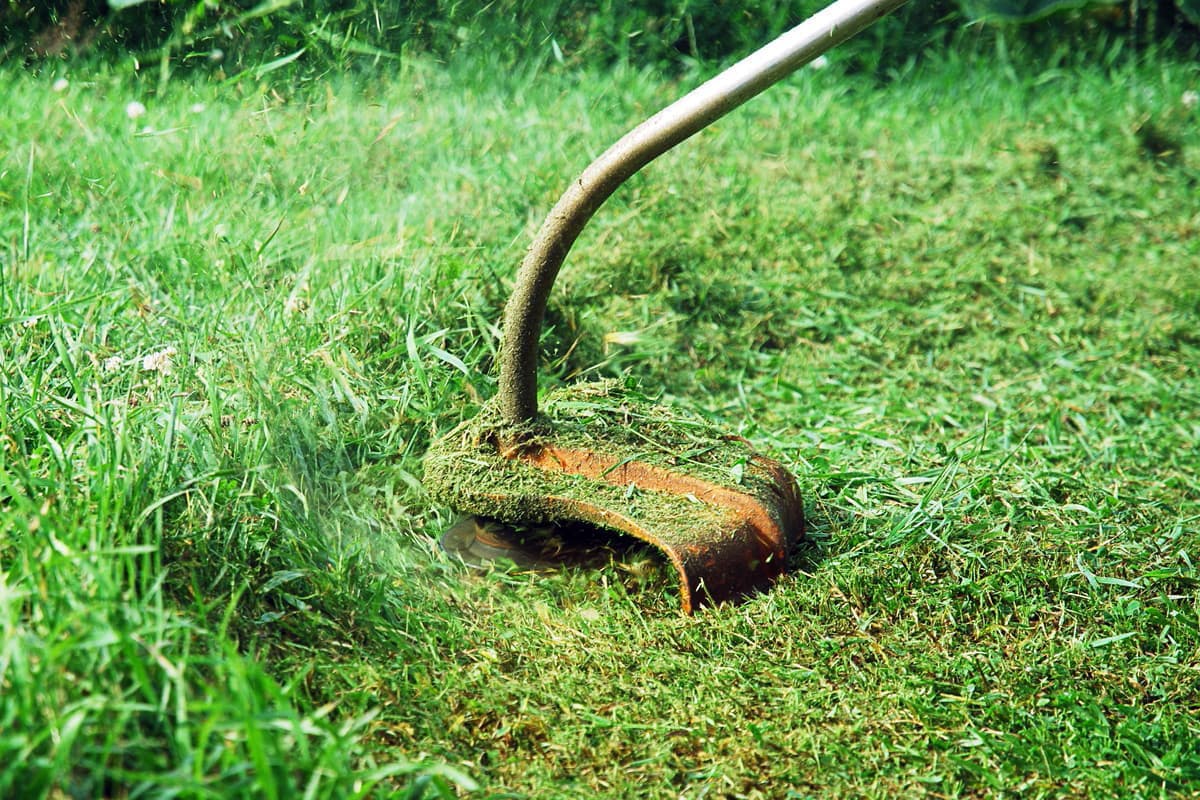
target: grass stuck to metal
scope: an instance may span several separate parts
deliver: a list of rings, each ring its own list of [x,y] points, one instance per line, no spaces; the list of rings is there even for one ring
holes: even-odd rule
[[[627,533],[658,548],[674,564],[679,576],[683,609],[688,612],[707,602],[734,599],[766,586],[786,569],[788,553],[803,531],[803,510],[795,480],[779,463],[755,452],[745,439],[720,433],[703,419],[646,401],[611,380],[551,392],[537,421],[508,424],[491,401],[477,417],[460,425],[433,445],[425,459],[425,483],[434,498],[455,508],[510,523],[582,522]]]

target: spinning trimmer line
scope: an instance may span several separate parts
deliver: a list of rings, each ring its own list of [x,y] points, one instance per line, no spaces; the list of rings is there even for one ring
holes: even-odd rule
[[[554,548],[544,533],[514,534],[518,527],[580,524],[627,533],[654,546],[668,558],[679,574],[683,611],[690,613],[701,605],[735,599],[764,588],[785,571],[790,550],[803,533],[803,508],[795,478],[780,464],[755,452],[743,438],[723,434],[697,418],[637,398],[614,382],[589,383],[548,393],[539,409],[537,393],[537,350],[549,293],[567,253],[594,212],[623,183],[646,164],[807,63],[902,5],[906,0],[839,0],[649,118],[615,143],[574,180],[547,217],[525,257],[505,310],[499,364],[499,393],[477,415],[434,443],[425,459],[425,484],[434,498],[466,514],[442,536],[442,547],[470,562],[505,557],[517,563],[534,565],[554,560]]]

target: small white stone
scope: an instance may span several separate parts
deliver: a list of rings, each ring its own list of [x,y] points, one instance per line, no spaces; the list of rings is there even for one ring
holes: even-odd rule
[[[142,361],[142,369],[146,371],[153,371],[165,375],[170,375],[173,366],[172,358],[177,352],[174,347],[168,347],[163,350],[145,356]]]

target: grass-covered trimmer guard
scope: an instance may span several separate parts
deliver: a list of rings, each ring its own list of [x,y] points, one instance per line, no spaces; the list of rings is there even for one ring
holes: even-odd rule
[[[547,217],[524,260],[506,310],[500,356],[499,392],[478,415],[433,444],[425,460],[425,484],[434,498],[474,517],[448,531],[442,542],[450,551],[488,551],[519,556],[516,540],[489,539],[480,517],[516,524],[581,522],[630,534],[660,549],[678,569],[684,611],[691,612],[700,604],[736,598],[765,587],[786,570],[789,551],[803,533],[803,509],[795,480],[782,465],[758,454],[744,440],[716,431],[703,421],[629,395],[614,382],[589,384],[550,393],[539,413],[537,397],[537,360],[540,335],[549,293],[567,253],[594,212],[625,181],[648,162],[902,4],[906,0],[840,0],[643,122],[596,159],[569,187]]]

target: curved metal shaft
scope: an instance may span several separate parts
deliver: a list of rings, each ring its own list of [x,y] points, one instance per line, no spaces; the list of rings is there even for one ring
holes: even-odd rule
[[[802,66],[904,4],[905,0],[839,0],[679,99],[625,135],[585,169],[561,197],[544,222],[521,265],[514,291],[506,306],[500,357],[499,398],[504,419],[513,423],[534,419],[537,414],[537,366],[539,339],[549,294],[567,253],[595,211],[625,181],[653,159],[694,134]]]

